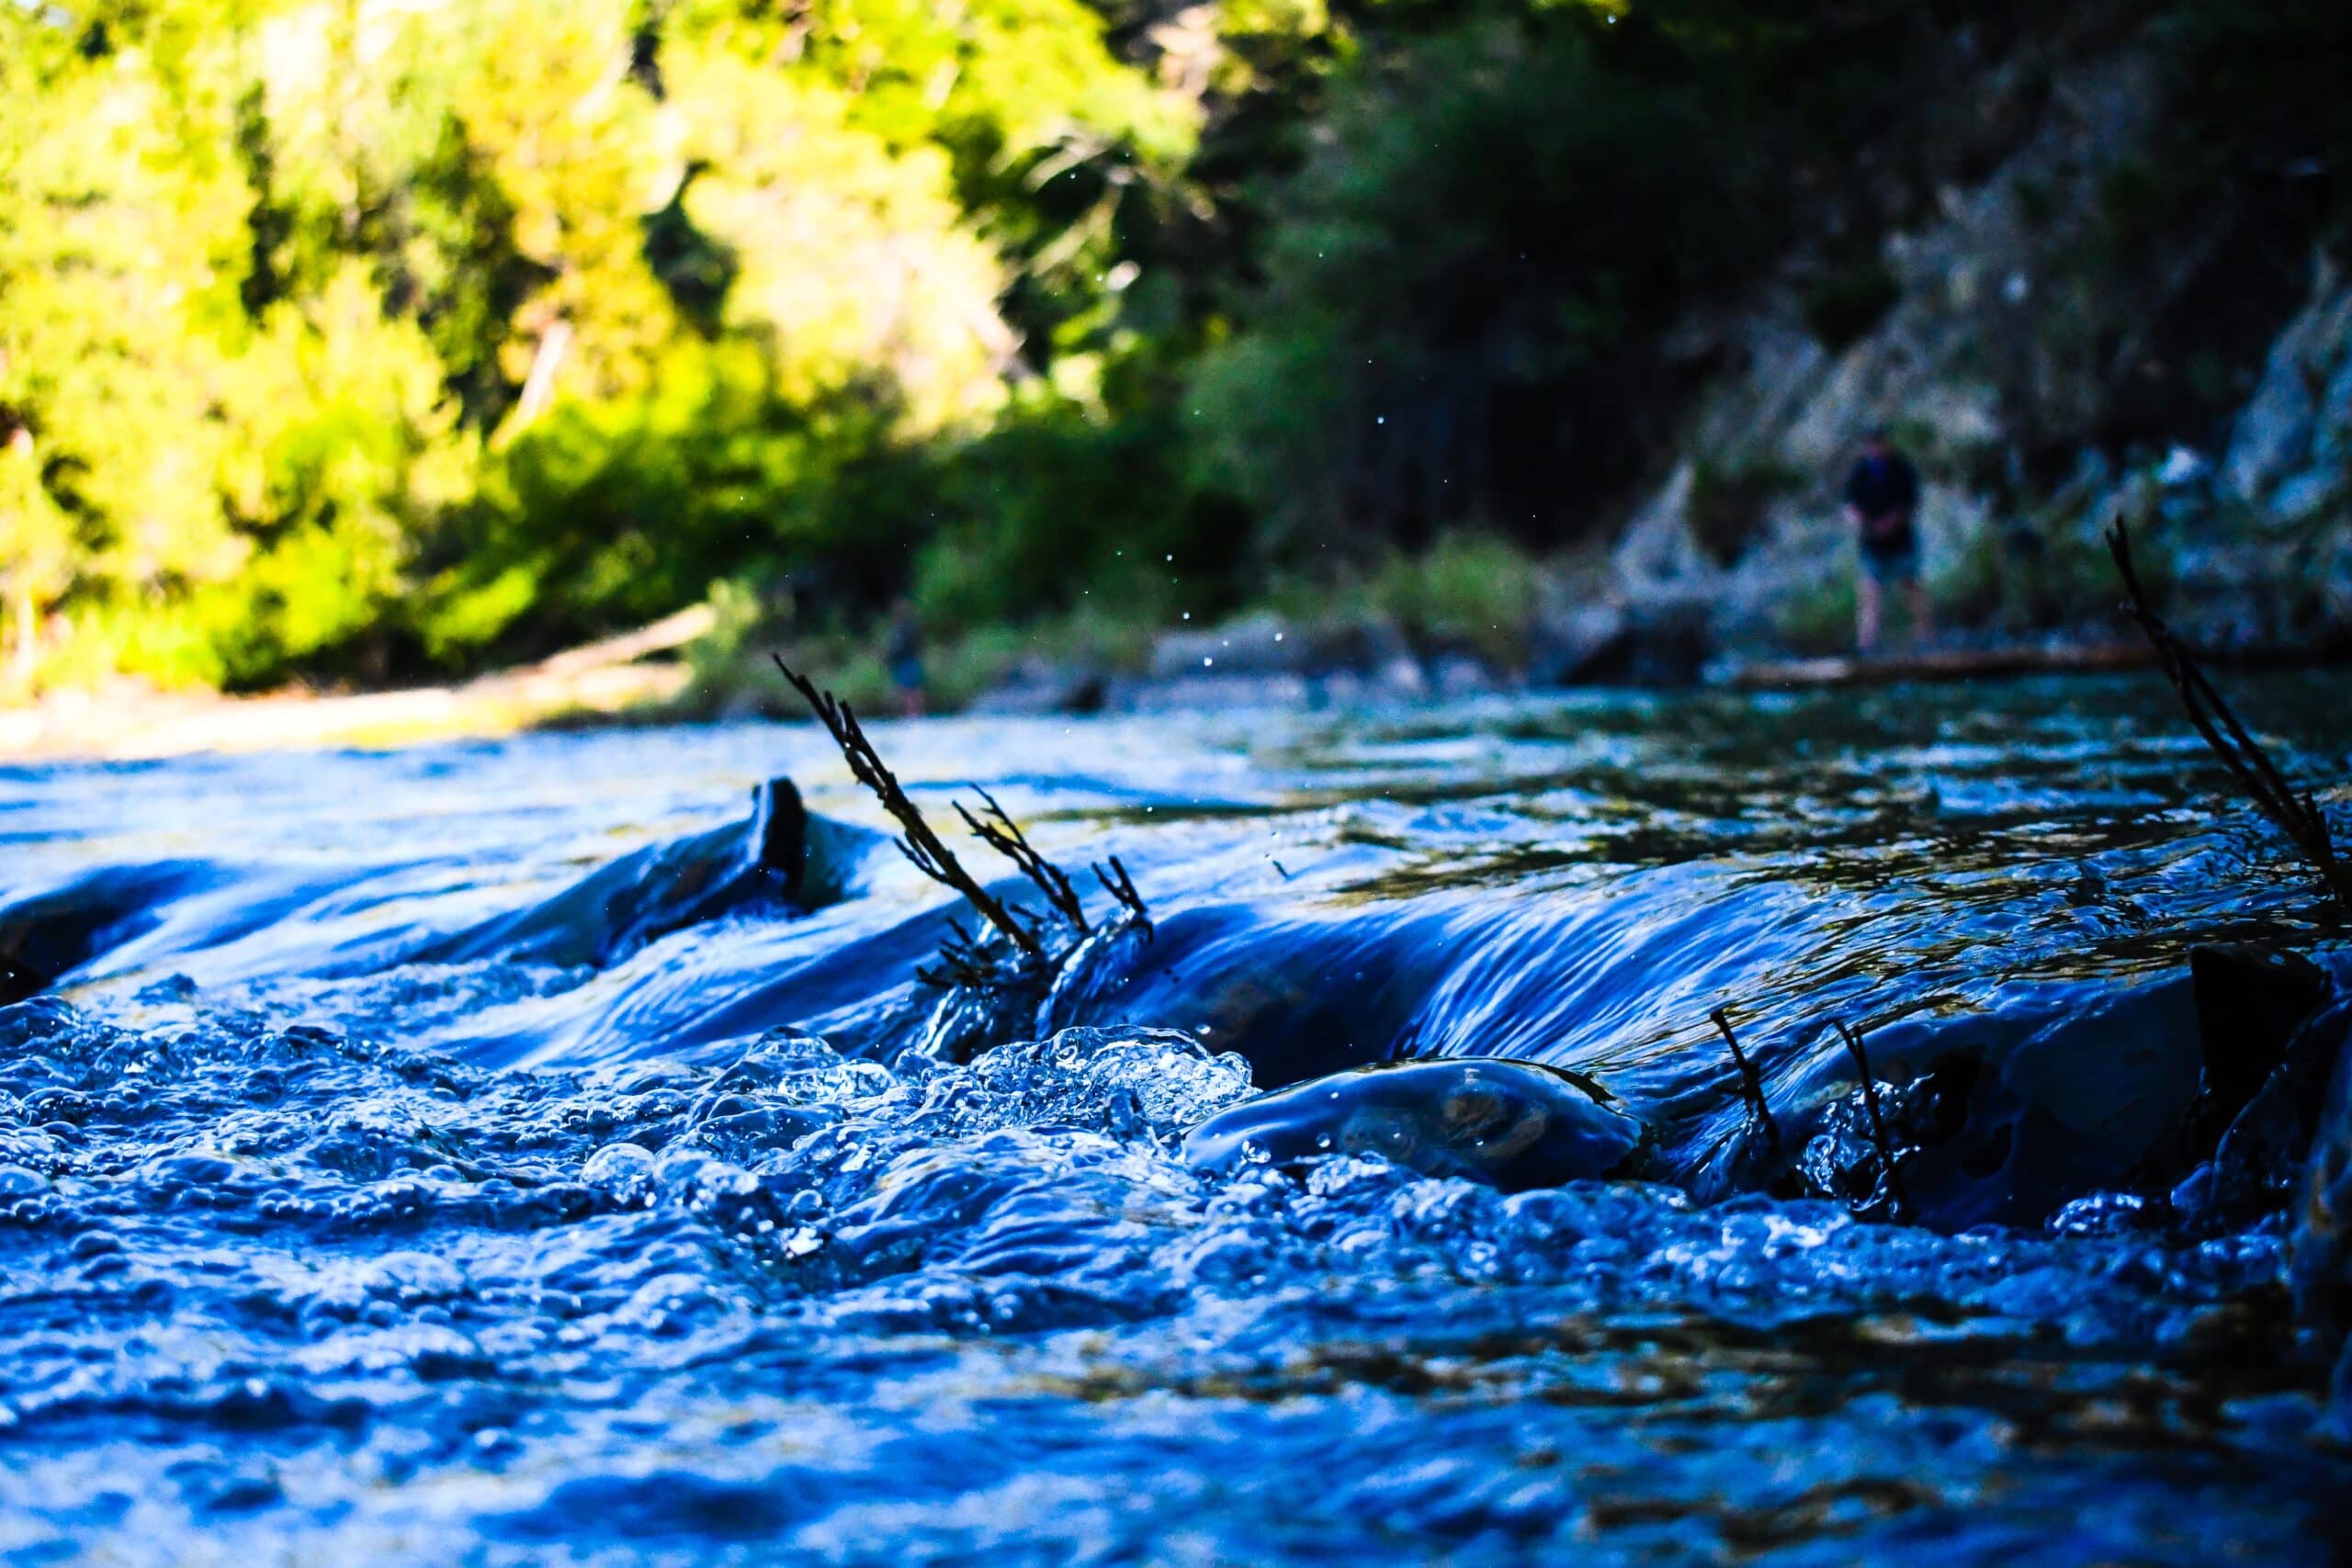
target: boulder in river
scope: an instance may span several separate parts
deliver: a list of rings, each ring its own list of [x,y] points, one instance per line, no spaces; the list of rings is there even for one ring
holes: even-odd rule
[[[2300,1328],[2313,1351],[2335,1360],[2331,1389],[2331,1417],[2339,1438],[2352,1439],[2352,1008],[2338,1007],[2314,1023],[2328,1025],[2334,1065],[2314,1109],[2315,1130],[2289,1214],[2289,1275]]]
[[[603,966],[617,962],[664,934],[764,901],[805,911],[842,897],[859,861],[880,836],[809,814],[790,779],[779,777],[754,787],[750,818],[632,852],[548,899],[448,937],[419,955],[448,963],[493,957],[553,964]]]
[[[2133,1191],[2201,1210],[2225,1188],[2233,1213],[2245,1207],[2245,1192],[2280,1192],[2308,1142],[2309,1123],[2297,1122],[2294,1085],[2319,1056],[2327,978],[2311,964],[2251,949],[2203,948],[2192,972],[2138,986],[2071,985],[1962,1018],[1913,1018],[1871,1033],[1868,1047],[1911,1217],[1939,1230],[1958,1231],[1981,1223],[2037,1226],[2074,1201],[2098,1192]],[[1846,1057],[1824,1050],[1780,1113],[1809,1191],[1858,1201],[1877,1189],[1879,1154],[1867,1135]],[[1699,1197],[1718,1197],[1725,1166],[1719,1157],[1699,1161],[1688,1174]]]
[[[1458,1058],[1388,1064],[1340,1073],[1253,1100],[1212,1117],[1186,1135],[1182,1151],[1188,1164],[1209,1169],[1250,1160],[1285,1165],[1327,1155],[1376,1156],[1429,1177],[1464,1179],[1511,1192],[1624,1173],[1647,1141],[1644,1122],[1612,1105],[1607,1092],[1588,1077],[1540,1064],[1502,1059]]]
[[[35,997],[111,949],[153,927],[162,903],[201,882],[211,873],[201,862],[180,862],[103,868],[0,908],[0,1007]]]

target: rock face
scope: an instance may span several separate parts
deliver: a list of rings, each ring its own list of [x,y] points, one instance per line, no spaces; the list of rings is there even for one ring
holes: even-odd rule
[[[2041,629],[2109,631],[2100,533],[2110,518],[2132,521],[2147,552],[2170,560],[2177,619],[2203,638],[2272,645],[2333,639],[2352,626],[2352,288],[2315,258],[2300,313],[2287,275],[2261,280],[2276,334],[2266,363],[2256,349],[2233,350],[2219,400],[2186,393],[2201,300],[2258,292],[2238,270],[2230,214],[2216,213],[2211,241],[2188,245],[2157,276],[2126,287],[2084,258],[2104,243],[2108,191],[2132,171],[2162,113],[2163,95],[2151,56],[2128,50],[2046,70],[2047,96],[2033,98],[2027,62],[1982,84],[1985,110],[2030,126],[1980,179],[1946,181],[1925,217],[1886,239],[1871,264],[1892,288],[1892,308],[1853,341],[1833,348],[1807,323],[1805,276],[1793,271],[1739,319],[1692,325],[1692,356],[1714,365],[1679,443],[1682,459],[1631,513],[1613,551],[1618,614],[1636,621],[1702,615],[1712,644],[1736,651],[1830,651],[1849,638],[1853,546],[1840,519],[1839,482],[1863,432],[1884,425],[1921,468],[1923,567],[1946,624],[2010,617]],[[2201,398],[2234,418],[2187,417]]]
[[[2227,454],[2221,465],[2221,482],[2232,499],[2287,522],[2317,511],[2313,502],[2332,498],[2344,483],[2342,465],[2352,439],[2352,289],[2341,288],[2334,266],[2321,260],[2312,299],[2278,337],[2267,359],[2261,382],[2234,423]]]
[[[2246,640],[2338,640],[2352,627],[2352,289],[2324,258],[2315,264],[2312,297],[2274,344],[2256,390],[2234,421],[2213,482],[2215,517],[2176,550],[2176,566],[2185,596],[2202,607],[2207,635]]]

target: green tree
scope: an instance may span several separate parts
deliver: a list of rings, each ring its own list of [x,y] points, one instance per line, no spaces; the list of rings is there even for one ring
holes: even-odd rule
[[[1208,475],[1280,522],[1290,548],[1330,539],[1346,518],[1408,537],[1482,516],[1514,525],[1548,502],[1515,489],[1513,468],[1579,476],[1587,487],[1622,478],[1641,457],[1634,433],[1623,423],[1645,329],[1737,265],[1748,222],[1737,173],[1740,155],[1690,73],[1655,69],[1656,39],[1623,36],[1607,15],[1578,6],[1532,15],[1503,6],[1371,52],[1333,87],[1322,134],[1274,199],[1284,219],[1265,242],[1263,282],[1240,302],[1248,329],[1204,359],[1192,391]]]

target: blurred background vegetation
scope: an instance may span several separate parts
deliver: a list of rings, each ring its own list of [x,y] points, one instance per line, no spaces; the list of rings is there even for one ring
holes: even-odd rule
[[[1849,254],[1806,307],[1826,344],[1866,331],[1892,290],[1871,245],[1928,192],[1850,176],[1855,145],[1899,145],[1955,35],[2035,28],[2068,5],[1770,0],[0,0],[0,556],[12,622],[33,615],[44,685],[130,673],[164,685],[251,689],[296,678],[368,683],[459,673],[533,656],[709,599],[739,637],[756,625],[860,649],[902,600],[934,638],[1013,653],[1024,637],[1130,650],[1144,628],[1321,586],[1508,646],[1488,602],[1524,600],[1513,559],[1573,546],[1660,457],[1685,380],[1659,337],[1694,301],[1733,298],[1800,231]],[[2343,9],[2318,0],[2145,0],[2104,10],[2171,28],[2186,93],[2150,189],[2118,194],[2141,245],[2195,222],[2200,193],[2313,142],[2349,151]]]

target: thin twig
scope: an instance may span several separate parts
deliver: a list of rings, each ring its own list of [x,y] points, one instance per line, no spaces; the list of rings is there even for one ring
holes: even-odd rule
[[[870,790],[905,831],[898,847],[926,875],[958,893],[986,920],[1032,960],[1045,962],[1045,949],[1033,931],[1023,926],[1006,904],[994,897],[962,865],[924,818],[867,739],[853,709],[788,666],[779,654],[771,656],[783,676],[801,695],[834,739],[854,776]]]
[[[1012,862],[1036,886],[1051,906],[1083,936],[1091,931],[1080,899],[1068,875],[1035,849],[1023,831],[987,789],[973,785],[987,805],[987,816],[977,816],[959,802],[954,807],[964,822],[980,839]]]
[[[1733,1031],[1725,1009],[1719,1006],[1712,1010],[1709,1016],[1724,1040],[1740,1076],[1744,1097],[1765,1130],[1772,1156],[1777,1163],[1785,1158],[1783,1145],[1777,1123],[1770,1111],[1758,1069],[1743,1050]]]
[[[958,985],[985,989],[991,974],[972,933],[959,921],[951,918],[947,922],[951,935],[942,939],[937,952],[942,965],[937,971],[917,967],[916,976],[920,982],[946,989]]]
[[[1909,1206],[1902,1187],[1895,1153],[1883,1121],[1877,1089],[1860,1035],[1839,1019],[1832,1021],[1854,1060],[1860,1077],[1873,1143],[1882,1163],[1890,1201],[1890,1217],[1899,1220],[1906,1217]]]
[[[2246,730],[2204,673],[2186,644],[2155,612],[2132,559],[2128,534],[2120,521],[2109,528],[2108,544],[2129,598],[2125,609],[2142,629],[2199,735],[2264,817],[2283,833],[2312,868],[2340,910],[2352,910],[2352,870],[2336,851],[2327,821],[2309,790],[2298,795],[2261,745]]]
[[[1099,862],[1091,866],[1096,878],[1112,897],[1135,918],[1148,936],[1153,933],[1154,928],[1147,905],[1123,863],[1114,853],[1108,857],[1109,871]]]

